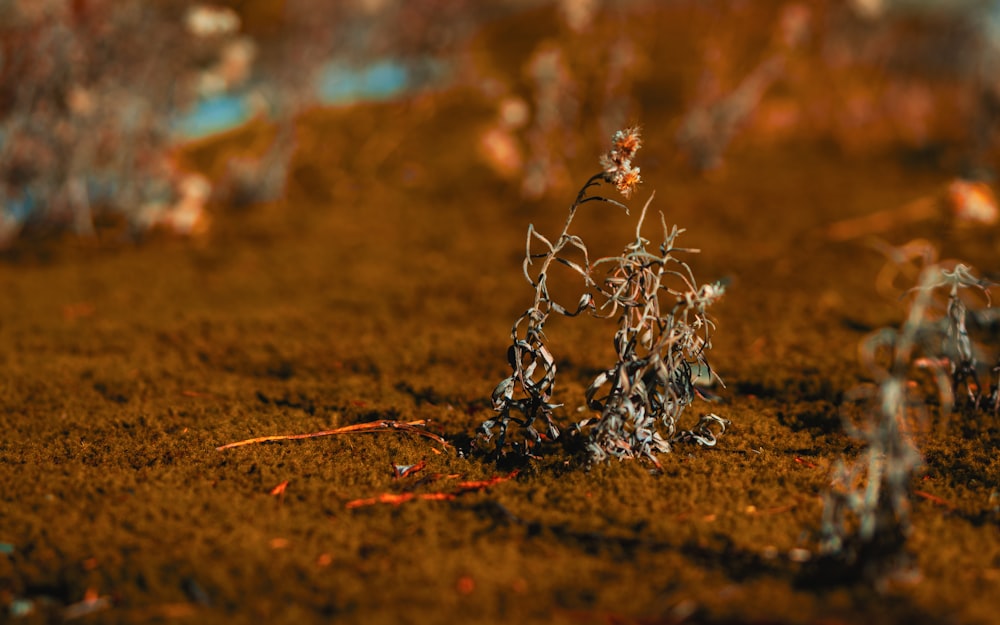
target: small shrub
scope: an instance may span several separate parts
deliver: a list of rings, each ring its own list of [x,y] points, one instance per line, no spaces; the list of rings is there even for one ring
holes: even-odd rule
[[[625,458],[645,457],[657,463],[655,453],[670,452],[673,441],[686,440],[712,446],[729,421],[712,414],[703,416],[693,430],[678,433],[678,419],[695,397],[695,370],[712,372],[707,357],[714,325],[706,311],[725,291],[721,283],[698,286],[690,268],[678,255],[698,251],[674,245],[682,230],[667,227],[662,215],[663,243],[653,250],[640,231],[652,198],[644,206],[636,228],[636,237],[619,256],[590,260],[586,242],[569,231],[578,208],[595,201],[627,209],[621,202],[589,192],[601,183],[613,184],[627,199],[640,180],[640,171],[631,162],[641,143],[637,128],[615,132],[612,149],[600,159],[604,170],[590,177],[578,193],[562,231],[554,243],[529,225],[523,269],[526,279],[536,292],[531,306],[513,323],[508,358],[512,373],[493,390],[492,401],[497,416],[484,422],[481,428],[487,439],[492,438],[494,426],[500,428],[496,443],[498,454],[504,450],[511,420],[525,429],[525,448],[542,440],[535,423],[543,421],[551,439],[561,434],[553,414],[560,405],[552,402],[556,376],[556,361],[546,345],[544,327],[553,314],[573,318],[585,312],[594,317],[618,320],[613,339],[617,362],[595,378],[586,391],[588,406],[599,415],[575,424],[579,431],[587,433],[587,462],[600,462],[610,457]],[[567,307],[552,300],[547,279],[554,262],[561,264],[580,277],[585,291],[575,306]],[[533,252],[533,244],[542,244],[544,252]],[[583,260],[572,260],[569,253],[575,251]]]

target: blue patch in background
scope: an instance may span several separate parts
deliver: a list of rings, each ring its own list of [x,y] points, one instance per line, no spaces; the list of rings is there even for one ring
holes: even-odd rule
[[[171,125],[174,132],[185,139],[196,139],[219,133],[239,126],[249,121],[251,117],[251,111],[246,96],[242,94],[224,94],[201,100],[190,110],[176,118]]]
[[[390,59],[382,59],[360,68],[352,67],[340,61],[334,61],[327,64],[321,70],[317,86],[317,91],[320,101],[325,104],[336,105],[350,104],[368,100],[387,100],[402,94],[411,86],[410,71],[401,62]]]

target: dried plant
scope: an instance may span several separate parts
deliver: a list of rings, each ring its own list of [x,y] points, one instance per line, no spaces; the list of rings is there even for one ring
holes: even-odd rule
[[[966,288],[981,291],[988,305],[990,284],[974,275],[969,267],[959,263],[950,268],[931,262],[935,254],[920,253],[927,262],[921,273],[901,329],[884,328],[871,336],[861,346],[862,359],[874,373],[877,383],[876,406],[863,415],[861,424],[845,418],[847,432],[866,444],[854,465],[838,464],[834,472],[832,488],[826,495],[822,529],[822,549],[827,557],[876,580],[906,567],[905,541],[910,532],[909,506],[913,474],[923,461],[915,440],[919,425],[927,419],[927,398],[921,391],[919,370],[930,370],[944,415],[952,410],[958,390],[964,386],[971,406],[977,408],[990,404],[996,412],[997,384],[985,394],[979,383],[977,354],[981,349],[974,344],[968,332],[969,309],[961,295]],[[902,250],[895,250],[895,257],[904,257]],[[888,355],[888,364],[880,364]]]
[[[930,289],[919,293],[911,305],[907,320],[900,330],[885,329],[869,339],[862,348],[865,360],[875,363],[877,349],[890,345],[892,352],[891,362],[887,369],[875,368],[878,384],[877,407],[866,415],[865,423],[857,425],[845,418],[845,427],[850,435],[864,442],[866,447],[853,466],[840,462],[834,470],[831,490],[826,493],[822,525],[822,552],[850,568],[866,567],[865,574],[870,577],[880,576],[886,568],[893,569],[899,566],[909,529],[909,505],[912,475],[922,460],[913,438],[912,422],[921,416],[923,403],[916,400],[908,390],[909,373],[920,338],[925,314],[930,301]],[[926,274],[922,284],[930,284],[932,276]]]
[[[559,405],[552,402],[556,373],[555,360],[545,344],[544,326],[552,313],[572,318],[587,310],[591,316],[619,321],[613,340],[618,362],[597,376],[587,389],[587,404],[600,415],[575,424],[580,431],[589,430],[587,461],[596,463],[612,456],[620,458],[646,457],[656,463],[656,452],[669,452],[672,441],[689,440],[712,446],[729,421],[715,415],[705,415],[691,432],[677,432],[677,419],[695,397],[694,369],[711,372],[706,355],[714,325],[707,315],[707,308],[724,292],[721,283],[698,286],[689,266],[676,255],[697,250],[678,248],[674,243],[681,231],[676,226],[669,230],[661,214],[664,240],[654,254],[640,232],[652,198],[644,206],[636,228],[636,238],[620,256],[603,258],[591,262],[586,244],[569,230],[577,210],[585,203],[599,201],[628,209],[618,201],[588,192],[602,182],[612,184],[627,198],[642,178],[631,162],[641,143],[637,128],[615,132],[612,149],[600,159],[604,170],[590,177],[578,194],[560,235],[553,243],[529,225],[523,273],[536,292],[533,303],[515,322],[507,358],[513,372],[495,388],[491,399],[498,416],[483,423],[482,430],[488,439],[498,425],[497,452],[503,451],[510,420],[523,426],[528,441],[535,443],[542,441],[534,423],[543,418],[552,439],[560,434],[552,413]],[[561,263],[581,278],[585,291],[573,309],[553,301],[547,280],[552,263]],[[532,243],[543,244],[545,252],[532,252]],[[582,255],[582,263],[568,256],[573,250]],[[540,259],[538,270],[533,275],[530,268]]]
[[[931,290],[943,287],[948,289],[946,315],[938,325],[938,344],[940,348],[940,362],[946,362],[950,374],[951,390],[948,406],[949,407],[963,385],[970,404],[977,409],[988,404],[995,415],[998,410],[998,394],[996,385],[985,394],[977,371],[978,365],[977,354],[980,350],[975,347],[970,337],[968,325],[970,310],[961,296],[961,290],[969,288],[979,290],[990,305],[989,288],[993,285],[974,275],[969,267],[963,264],[958,264],[951,270],[939,269],[938,281],[930,286]]]
[[[508,426],[511,419],[523,427],[530,440],[540,442],[541,438],[534,425],[538,418],[543,418],[553,439],[559,437],[559,430],[552,417],[552,411],[559,405],[551,403],[556,373],[555,361],[545,344],[544,326],[552,313],[573,317],[595,305],[589,291],[582,296],[575,309],[571,310],[554,301],[548,289],[547,277],[550,266],[555,262],[565,265],[582,277],[586,287],[596,286],[590,274],[589,254],[582,238],[568,233],[578,208],[587,203],[596,201],[605,202],[625,208],[623,204],[605,197],[588,195],[588,190],[607,177],[604,171],[591,176],[581,189],[569,211],[569,215],[557,240],[553,243],[529,225],[523,269],[526,279],[535,290],[534,302],[515,322],[511,331],[512,343],[508,350],[508,362],[513,372],[499,384],[492,393],[493,408],[499,415],[483,423],[482,430],[488,439],[492,437],[492,428],[498,425],[500,429],[496,449],[501,450],[505,445]],[[584,265],[562,255],[567,248],[575,248],[584,255]],[[547,250],[541,254],[532,253],[533,242],[541,243]],[[536,259],[541,259],[540,267],[532,276],[531,267]]]
[[[724,165],[725,155],[734,141],[744,131],[772,87],[786,78],[790,66],[808,38],[813,12],[805,3],[787,3],[778,14],[769,44],[754,67],[739,79],[733,76],[733,60],[744,61],[744,55],[731,48],[733,34],[728,30],[706,36],[702,74],[698,82],[692,103],[680,122],[676,135],[677,145],[695,170],[702,173],[716,171]]]
[[[0,2],[0,205],[0,211],[16,216],[0,239],[11,239],[26,221],[52,228],[68,228],[84,235],[93,232],[94,213],[100,209],[123,215],[136,226],[156,206],[171,206],[183,199],[186,178],[170,155],[178,113],[195,102],[211,71],[201,71],[232,44],[235,14],[220,12],[214,17],[190,12],[186,24],[183,10],[199,8],[189,1],[169,8],[156,3],[95,1],[40,0],[36,2]],[[226,64],[227,77],[234,80],[235,61]],[[216,23],[222,14],[230,17],[230,23]]]
[[[991,303],[990,290],[995,284],[976,276],[972,268],[961,262],[936,262],[937,253],[928,242],[915,241],[897,248],[879,247],[892,262],[886,266],[898,274],[913,269],[909,261],[918,260],[922,265],[919,285],[909,290],[908,294],[921,294],[929,298],[922,308],[922,321],[918,327],[913,365],[931,372],[936,383],[944,415],[950,413],[962,394],[967,398],[966,404],[974,410],[987,409],[997,412],[997,385],[985,386],[980,383],[983,373],[996,374],[996,366],[986,373],[984,364],[1000,356],[1000,352],[986,330],[995,316]],[[879,275],[882,290],[891,290],[892,282],[890,272],[884,269]],[[891,347],[891,340],[877,336],[872,338],[881,346]],[[918,296],[910,307],[923,300]]]
[[[675,240],[682,231],[675,226],[669,231],[662,217],[663,242],[655,254],[647,250],[649,242],[641,236],[641,227],[650,202],[646,203],[637,225],[635,241],[628,245],[621,256],[596,260],[594,267],[609,265],[602,291],[608,316],[618,315],[618,329],[613,339],[618,362],[613,367],[598,375],[587,389],[587,403],[601,416],[581,422],[580,427],[594,426],[588,445],[590,461],[600,461],[608,457],[646,457],[656,462],[655,452],[670,452],[672,440],[686,439],[710,446],[717,440],[712,425],[724,432],[728,421],[712,414],[703,416],[694,430],[677,434],[677,422],[683,411],[695,398],[693,366],[713,374],[705,353],[711,346],[711,333],[715,325],[707,315],[707,308],[723,294],[724,288],[720,283],[698,286],[689,266],[674,255],[698,250],[675,247]]]
[[[320,103],[322,74],[334,61],[362,67],[384,59],[399,59],[402,87],[413,89],[437,79],[442,67],[435,58],[454,53],[479,22],[501,10],[466,1],[421,0],[350,3],[293,0],[277,3],[223,3],[219,5],[193,0],[146,2],[139,0],[0,0],[0,249],[13,241],[27,228],[70,230],[83,235],[93,234],[98,214],[110,214],[136,232],[162,225],[180,232],[193,232],[192,219],[200,219],[208,197],[236,204],[272,200],[282,195],[295,146],[295,115]],[[191,194],[193,165],[178,155],[178,146],[246,122],[264,116],[279,125],[272,145],[237,155],[226,149],[227,166],[198,181],[208,189]]]
[[[525,69],[527,74],[531,77],[534,90],[533,118],[525,137],[528,150],[521,190],[523,198],[538,199],[554,188],[560,188],[568,177],[566,159],[575,152],[577,140],[575,131],[581,104],[579,98],[581,87],[567,60],[567,55],[560,46],[550,43],[542,43],[534,52]]]

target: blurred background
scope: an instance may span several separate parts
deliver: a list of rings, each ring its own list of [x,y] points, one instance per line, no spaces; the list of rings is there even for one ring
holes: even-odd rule
[[[278,202],[328,203],[331,187],[356,179],[354,151],[366,153],[370,175],[389,185],[436,177],[413,162],[380,179],[379,169],[399,146],[394,136],[415,125],[449,122],[435,116],[441,101],[468,103],[469,122],[428,149],[453,153],[468,167],[528,201],[570,192],[580,157],[590,163],[614,130],[637,123],[670,130],[656,139],[661,159],[698,177],[724,179],[729,155],[763,146],[802,146],[849,157],[883,152],[920,168],[933,168],[952,181],[942,199],[957,220],[989,224],[998,218],[991,186],[995,177],[996,113],[1000,104],[1000,2],[993,0],[873,0],[792,2],[749,0],[513,0],[239,0],[211,3],[171,0],[0,0],[0,249],[65,237],[103,242],[140,241],[151,232],[197,237],[211,232],[211,214]],[[379,128],[359,146],[346,141],[334,156],[321,139],[323,112],[347,115],[368,105],[409,101],[397,123]],[[879,226],[854,223],[838,236]]]

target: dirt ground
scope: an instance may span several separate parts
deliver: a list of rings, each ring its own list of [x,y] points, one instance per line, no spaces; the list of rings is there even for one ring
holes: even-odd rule
[[[467,84],[397,102],[309,112],[304,118],[286,201],[238,210],[214,206],[211,232],[196,241],[156,235],[128,243],[110,226],[94,241],[27,242],[7,252],[0,270],[0,622],[367,623],[995,623],[1000,609],[1000,541],[997,534],[998,420],[988,413],[935,417],[920,441],[925,463],[916,477],[909,548],[919,573],[878,587],[861,579],[833,585],[814,582],[803,573],[816,551],[822,504],[833,464],[860,451],[841,429],[843,395],[872,380],[858,361],[858,345],[870,331],[902,320],[902,304],[876,292],[876,277],[886,260],[861,236],[834,241],[829,224],[941,195],[953,172],[950,157],[931,158],[887,141],[864,151],[817,135],[767,142],[751,132],[727,151],[724,171],[700,177],[678,159],[672,139],[685,91],[697,74],[682,52],[693,49],[692,14],[663,11],[657,35],[642,28],[649,15],[630,16],[612,26],[633,29],[651,67],[636,85],[646,146],[636,159],[646,180],[629,203],[636,209],[656,190],[652,206],[686,231],[680,243],[702,250],[689,261],[700,281],[727,279],[730,291],[712,311],[718,326],[710,359],[725,382],[720,403],[693,404],[684,419],[715,411],[733,423],[714,449],[679,444],[657,473],[647,461],[614,461],[587,469],[558,442],[542,446],[534,460],[492,462],[472,438],[490,414],[489,393],[506,374],[510,325],[532,300],[520,268],[527,224],[555,236],[575,193],[574,184],[532,202],[478,158],[475,142],[496,116],[493,96]],[[559,365],[558,415],[564,426],[581,418],[585,386],[613,357],[613,327],[595,320],[555,320],[549,337]],[[534,11],[493,24],[469,50],[483,71],[519,85],[526,56],[549,29],[569,41],[548,12]],[[895,245],[921,236],[988,275],[998,270],[996,228],[959,226],[942,206],[932,217],[877,233]],[[636,215],[600,205],[581,211],[575,230],[599,252],[614,253],[632,239]],[[394,430],[215,449],[251,437],[310,432],[384,419],[428,421],[447,442]],[[576,186],[597,170],[602,134],[588,127],[567,164]],[[226,154],[225,142],[187,155],[208,168]],[[393,466],[420,464],[422,469],[398,478]]]

